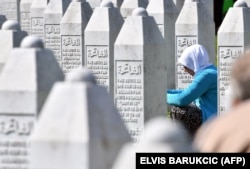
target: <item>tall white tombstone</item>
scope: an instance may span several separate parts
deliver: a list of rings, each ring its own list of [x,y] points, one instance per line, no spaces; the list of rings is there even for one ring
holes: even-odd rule
[[[44,38],[45,46],[53,51],[56,58],[60,66],[61,66],[61,60],[62,62],[61,53],[61,34],[60,23],[63,16],[66,11],[69,4],[70,4],[71,0],[50,0],[50,1],[44,12]]]
[[[28,169],[30,161],[29,162],[30,149],[28,139],[35,125],[38,114],[54,82],[58,81],[62,81],[64,77],[62,72],[51,51],[43,48],[43,42],[39,39],[35,37],[25,37],[21,44],[21,48],[15,48],[12,52],[11,56],[5,66],[0,76],[0,152],[1,150],[0,159],[0,164],[1,168],[9,168]]]
[[[250,46],[250,24],[247,19],[250,18],[250,8],[248,8],[246,2],[241,4],[235,5],[229,9],[219,29],[217,34],[218,38],[218,76],[218,109],[220,114],[224,113],[227,107],[226,102],[227,99],[225,94],[230,84],[230,76],[231,66],[234,61]]]
[[[124,0],[120,8],[120,11],[124,19],[125,19],[132,14],[133,10],[136,8],[141,7],[146,8],[148,4],[148,0]]]
[[[108,0],[103,1],[100,7],[95,8],[94,12],[85,30],[85,66],[92,70],[96,77],[98,84],[105,86],[113,98],[114,82],[114,44],[118,34],[124,22],[120,12],[119,12],[118,8],[114,7],[112,2]]]
[[[61,56],[62,60],[61,65],[64,74],[68,74],[69,73],[73,70],[84,65],[84,31],[87,24],[92,14],[92,9],[89,4],[89,3],[84,0],[72,0],[68,8],[61,21]]]
[[[33,1],[34,0],[21,0],[20,5],[20,22],[21,28],[22,30],[28,32],[26,33],[30,34],[31,23],[30,14],[31,5]]]
[[[110,169],[117,155],[124,144],[130,141],[130,136],[115,107],[112,99],[104,87],[97,85],[93,74],[88,70],[83,68],[79,68],[67,76],[67,80],[64,82],[59,82],[55,84],[43,108],[38,122],[30,138],[31,146],[31,169],[37,169],[39,168],[44,169]]]
[[[114,64],[114,96],[116,105],[125,123],[129,130],[130,134],[134,140],[134,142],[140,142],[139,137],[143,134],[144,128],[144,122],[145,122],[153,117],[160,115],[165,115],[167,110],[167,105],[165,101],[165,97],[163,91],[167,89],[167,62],[165,41],[153,17],[148,15],[147,11],[143,8],[136,8],[131,16],[126,19],[121,29],[115,42]]]
[[[40,37],[40,38],[44,39],[44,12],[47,6],[48,2],[48,0],[33,0],[33,2],[31,6],[30,12],[31,26],[30,34],[36,36]]]
[[[4,14],[8,20],[14,20],[20,23],[20,0],[4,0]]]
[[[210,62],[215,63],[215,25],[214,21],[209,12],[206,6],[198,0],[186,0],[182,9],[176,21],[175,28],[175,38],[176,52],[175,56],[176,58],[176,62],[181,55],[184,49],[191,45],[199,43],[205,47],[210,57]],[[176,87],[182,89],[187,87],[190,83],[193,77],[183,71],[182,66],[176,64]]]
[[[27,32],[23,31],[21,31],[20,26],[18,23],[18,22],[12,20],[8,20],[2,24],[2,30],[0,30],[0,51],[0,74],[4,66],[11,54],[11,52],[15,47],[19,47],[22,40],[26,35],[27,37]]]
[[[179,13],[175,5],[172,0],[151,0],[148,5],[146,9],[147,9],[149,15],[154,17],[155,20],[166,42],[166,54],[165,54],[168,61],[167,64],[168,88],[175,88],[175,37],[175,23]]]

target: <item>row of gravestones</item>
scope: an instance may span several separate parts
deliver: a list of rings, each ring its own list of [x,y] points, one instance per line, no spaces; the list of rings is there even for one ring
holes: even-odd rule
[[[131,137],[117,110],[114,105],[112,98],[103,86],[98,85],[94,75],[89,69],[81,68],[75,70],[65,77],[52,51],[45,48],[42,39],[34,36],[27,36],[21,40],[20,48],[14,48],[0,75],[0,169],[71,169],[90,168],[118,169],[124,166],[122,159],[128,155],[133,157],[135,145],[131,141]],[[189,144],[188,136],[182,127],[175,124],[163,117],[159,117],[149,123],[147,129],[145,127],[145,139],[135,152],[161,151],[174,152],[188,152],[193,151]],[[135,159],[127,159],[131,167],[134,167]],[[128,147],[123,154],[119,152],[125,144]],[[119,153],[121,157],[115,162]],[[3,28],[7,27],[4,23]]]
[[[116,105],[123,120],[129,129],[130,136],[136,141],[143,132],[144,122],[155,116],[165,114],[166,110],[165,99],[165,91],[167,87],[167,68],[169,71],[169,65],[175,65],[166,58],[166,45],[163,37],[154,19],[148,15],[150,4],[157,0],[154,0],[149,3],[147,10],[140,8],[134,10],[133,14],[125,20],[115,38],[110,38],[114,43],[106,43],[105,38],[110,35],[113,29],[110,32],[102,34],[100,28],[105,27],[102,23],[106,19],[98,20],[102,16],[109,18],[118,12],[109,12],[116,9],[109,3],[104,3],[94,11],[89,22],[93,19],[93,24],[89,29],[90,34],[85,34],[85,43],[88,42],[88,60],[92,67],[88,67],[95,73],[97,83],[108,74],[115,72],[113,76],[114,86],[114,96]],[[17,47],[25,34],[16,23],[10,21],[2,26],[0,42],[2,51],[6,50],[8,54],[0,53],[5,59],[2,65],[6,64],[1,74],[1,82],[0,88],[2,92],[0,106],[1,141],[0,146],[1,150],[0,157],[0,166],[12,168],[25,168],[28,162],[27,158],[28,152],[26,149],[29,145],[25,142],[31,131],[47,95],[49,90],[54,82],[58,80],[62,80],[64,76],[57,74],[55,80],[52,76],[53,72],[50,68],[52,61],[49,62],[38,57],[35,55],[45,55],[44,53],[40,53],[34,49],[25,49],[11,55],[17,55],[8,60],[13,47]],[[218,32],[218,48],[219,85],[228,86],[230,66],[233,60],[239,56],[245,49],[248,45],[249,31],[244,18],[249,18],[249,9],[244,1],[238,1],[233,8],[230,8]],[[205,45],[210,50],[208,43],[215,44],[210,41],[212,41],[214,30],[211,18],[203,4],[192,1],[185,3],[176,21],[174,42],[177,56],[188,46],[195,43],[200,43]],[[70,101],[63,97],[65,95],[70,96],[74,93],[61,88],[61,90],[71,94],[63,94],[57,98],[62,98],[62,106],[47,109],[56,112],[69,111],[73,107],[80,109],[75,106],[67,105],[66,103],[78,103],[80,99]],[[55,135],[61,131],[55,129],[55,134],[52,132],[50,137],[54,136],[55,143],[49,141],[49,146],[57,146],[56,141],[66,139],[75,140],[75,134],[68,132],[69,137],[66,137],[62,132],[60,136]],[[70,35],[70,38],[62,41],[65,46],[77,47],[79,40],[73,38],[74,35]],[[61,121],[62,127],[56,123],[61,129],[65,130],[65,125],[64,120],[67,122],[72,117],[69,115]],[[88,108],[96,107],[99,111],[102,108],[92,103],[88,106],[84,105],[79,107]],[[60,32],[67,28],[74,31],[77,26],[64,25]],[[181,82],[185,82],[186,75],[181,75],[177,73]],[[70,6],[80,6],[85,3],[75,2]],[[41,133],[50,133],[47,129],[40,128]],[[93,122],[99,124],[99,122],[87,120],[92,129]],[[46,147],[37,143],[37,147],[44,148],[44,153],[46,153]],[[48,71],[47,73],[37,71],[42,67]],[[220,96],[223,97],[223,91],[225,88],[220,87]],[[102,123],[112,123],[116,120],[106,117],[111,120]],[[114,63],[111,59],[106,58],[110,57],[113,50]],[[98,67],[102,66],[100,76],[98,76]],[[50,80],[44,80],[42,76],[47,76],[51,78]],[[56,115],[47,119],[53,120],[60,115]],[[77,13],[69,13],[74,16],[68,18],[76,18]],[[77,51],[78,48],[70,48],[66,50]],[[58,103],[59,99],[54,98],[56,103],[50,103],[53,105]],[[95,151],[93,152],[104,152],[101,148]],[[101,126],[101,128],[106,131],[108,127]],[[86,88],[86,97],[89,96],[89,92]],[[57,29],[48,29],[48,33]],[[106,105],[109,103],[97,103],[101,105]],[[23,43],[24,48],[30,46]],[[98,144],[94,144],[94,148],[98,148]],[[32,63],[37,65],[26,66]],[[84,136],[79,139],[88,139]],[[108,23],[112,21],[117,19],[110,19]],[[114,26],[118,23],[110,23]],[[111,71],[107,71],[109,65]],[[237,27],[234,26],[237,20]],[[55,24],[52,20],[50,24]],[[33,77],[29,81],[28,77]],[[102,120],[106,119],[102,115]],[[97,68],[96,72],[92,69]],[[57,66],[51,66],[57,69]],[[72,149],[78,149],[73,146]],[[98,40],[98,44],[94,43]],[[49,48],[53,51],[53,47]],[[47,54],[51,58],[51,54]],[[22,56],[17,60],[18,56]],[[23,75],[28,76],[22,78]],[[39,84],[36,80],[40,80]],[[111,94],[113,90],[109,90]]]

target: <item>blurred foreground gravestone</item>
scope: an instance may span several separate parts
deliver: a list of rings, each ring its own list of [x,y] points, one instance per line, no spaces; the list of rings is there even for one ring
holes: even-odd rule
[[[17,21],[11,20],[7,20],[7,21],[3,23],[2,28],[0,31],[0,53],[0,74],[4,66],[11,54],[12,49],[16,47],[19,47],[22,40],[26,35],[27,37],[27,32],[23,31],[21,31],[20,26]]]
[[[144,122],[155,116],[166,114],[167,109],[167,105],[165,101],[165,91],[167,88],[167,65],[168,61],[166,55],[165,56],[166,50],[165,41],[153,17],[148,15],[147,11],[143,8],[136,8],[131,16],[126,19],[121,29],[115,42],[114,64],[114,96],[116,105],[131,135],[135,142],[139,142],[139,136],[143,134],[144,126]]]
[[[35,37],[28,37],[22,39],[21,48],[15,48],[8,60],[0,76],[0,153],[0,168],[16,168],[20,169],[23,168],[28,169],[29,163],[29,143],[27,140],[32,131],[41,108],[46,99],[49,92],[54,82],[63,80],[64,78],[63,74],[51,51],[43,48],[43,44],[42,40]]]
[[[90,70],[83,68],[79,68],[68,75],[66,82],[60,82],[55,84],[43,108],[38,122],[30,138],[31,146],[31,168],[38,169],[38,168],[45,169],[83,169],[110,169],[118,153],[123,145],[130,141],[130,136],[115,107],[113,101],[105,88],[96,84],[96,81],[94,76]]]
[[[94,12],[85,30],[85,66],[92,70],[95,75],[97,82],[97,84],[105,86],[113,98],[114,88],[114,44],[118,34],[124,22],[124,21],[118,9],[119,8],[114,7],[112,2],[109,0],[103,1],[100,7],[95,8]]]

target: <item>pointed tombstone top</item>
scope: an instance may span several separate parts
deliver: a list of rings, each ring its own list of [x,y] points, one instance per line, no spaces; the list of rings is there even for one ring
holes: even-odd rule
[[[44,48],[44,44],[41,38],[36,36],[28,36],[26,37],[22,40],[20,47],[21,46],[23,48],[39,48],[43,49]]]
[[[145,8],[139,7],[135,9],[134,9],[132,13],[132,16],[140,16],[147,17],[148,15],[148,14]]]
[[[114,8],[114,5],[112,1],[110,0],[103,0],[100,5],[100,7],[105,7]]]
[[[145,134],[144,141],[147,142],[167,143],[172,144],[176,144],[183,145],[187,143],[188,139],[188,135],[183,126],[179,123],[173,123],[168,119],[164,117],[156,117],[147,122],[145,126]]]
[[[8,20],[4,22],[2,26],[2,30],[7,30],[20,31],[21,30],[20,26],[18,22],[14,20]]]
[[[88,69],[84,67],[81,67],[75,70],[66,77],[66,81],[71,82],[88,82],[94,84],[96,84],[96,79],[93,73]]]
[[[233,6],[234,7],[248,7],[247,3],[243,0],[239,0],[235,2]]]

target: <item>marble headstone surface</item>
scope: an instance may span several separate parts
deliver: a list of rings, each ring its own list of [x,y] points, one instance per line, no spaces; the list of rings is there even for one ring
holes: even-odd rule
[[[114,65],[114,96],[116,105],[131,135],[135,142],[139,142],[139,136],[143,134],[144,126],[144,122],[155,116],[165,114],[167,110],[167,105],[165,101],[164,91],[167,89],[167,63],[165,41],[153,17],[148,15],[147,11],[143,8],[136,8],[131,16],[126,19],[121,29],[115,42]]]
[[[30,138],[31,146],[31,168],[40,169],[80,169],[84,168],[89,169],[110,169],[121,148],[125,143],[130,142],[130,136],[115,107],[113,101],[105,88],[96,84],[95,78],[91,71],[85,68],[80,68],[75,70],[67,76],[65,82],[59,82],[54,85],[50,94],[41,112],[41,114],[37,124]]]
[[[5,0],[0,0],[0,15],[4,15],[5,11],[5,5],[4,7],[5,3]]]
[[[92,14],[92,9],[89,4],[89,3],[84,0],[73,0],[70,4],[61,21],[61,56],[62,60],[61,65],[63,71],[65,75],[69,73],[75,69],[84,65],[84,32],[86,25],[87,25]]]
[[[26,35],[27,37],[27,32],[23,31],[21,31],[20,26],[18,22],[13,20],[8,20],[3,23],[2,28],[0,31],[0,53],[0,73],[11,54],[12,49],[16,47],[19,47],[22,40]]]
[[[3,5],[4,3],[4,9],[5,9],[3,14],[6,16],[7,20],[14,20],[18,22],[19,24],[20,22],[20,0],[4,0]]]
[[[22,30],[28,32],[26,33],[30,34],[31,23],[30,14],[31,5],[33,1],[34,0],[21,0],[20,5],[20,25]]]
[[[50,0],[33,0],[33,2],[31,6],[30,12],[31,26],[30,34],[36,36],[40,37],[40,38],[44,39],[44,12],[46,8],[49,1]]]
[[[210,62],[215,63],[215,55],[216,57],[215,48],[215,24],[213,19],[204,3],[201,3],[200,0],[192,1],[194,0],[186,0],[182,9],[176,21],[175,26],[175,40],[176,52],[175,56],[177,61],[179,57],[180,57],[182,53],[187,47],[198,43],[204,46],[208,52],[210,58]],[[182,67],[178,64],[176,67],[176,87],[181,89],[185,88],[189,85],[192,80],[192,76],[191,76],[183,71]]]
[[[61,66],[62,59],[61,56],[61,34],[60,23],[63,16],[67,9],[69,4],[70,4],[71,0],[50,0],[50,1],[44,12],[44,38],[45,46],[53,51],[56,58],[60,66]]]
[[[122,148],[112,168],[113,169],[136,169],[136,153],[156,153],[154,152],[161,153],[189,153],[195,151],[195,147],[192,146],[187,133],[184,127],[180,123],[176,123],[172,121],[164,116],[158,116],[148,121],[145,125],[145,131],[144,135],[141,140],[142,140],[137,146],[132,143],[126,143]]]
[[[120,12],[119,12],[118,8],[114,7],[112,2],[110,0],[106,0],[102,2],[101,7],[96,7],[92,16],[85,30],[85,66],[92,70],[95,75],[97,80],[97,84],[105,86],[113,98],[114,88],[114,44],[118,34],[124,22]]]
[[[122,15],[124,19],[125,19],[132,14],[132,13],[135,8],[141,7],[146,8],[148,4],[148,0],[124,0],[120,8],[121,15]]]
[[[218,54],[218,66],[219,64],[218,73],[218,106],[219,114],[223,114],[227,109],[229,105],[227,101],[228,99],[226,93],[227,90],[230,85],[230,73],[232,64],[237,58],[243,54],[245,50],[249,47],[250,43],[250,24],[247,18],[250,18],[250,9],[248,8],[246,3],[235,3],[234,7],[229,8],[229,9],[219,29],[217,34],[218,38],[218,46],[217,50]]]
[[[42,40],[36,37],[28,36],[22,40],[21,47],[13,49],[12,53],[0,76],[0,153],[0,164],[1,168],[8,168],[29,169],[29,154],[30,156],[28,138],[32,131],[41,108],[54,82],[63,80],[64,78],[63,74],[51,51],[43,48],[43,44]]]
[[[154,17],[155,20],[166,42],[166,54],[165,54],[168,61],[167,64],[168,88],[175,88],[175,23],[179,13],[175,5],[172,0],[154,0],[150,1],[146,9],[147,9],[149,15]]]

